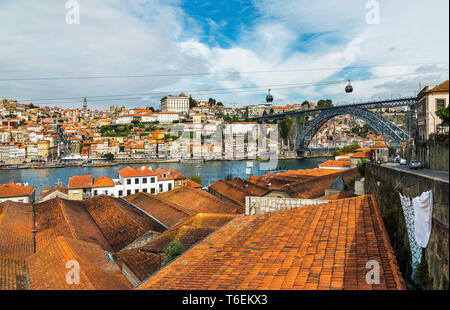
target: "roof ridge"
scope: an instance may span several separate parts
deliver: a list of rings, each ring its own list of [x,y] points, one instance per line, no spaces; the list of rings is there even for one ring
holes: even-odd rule
[[[72,229],[72,225],[71,221],[66,213],[65,207],[66,206],[61,203],[61,198],[59,197],[57,197],[55,198],[58,206],[60,207],[61,213],[68,226],[71,233],[75,240],[76,239],[77,241],[78,237],[78,235],[79,234],[75,233],[74,229]]]

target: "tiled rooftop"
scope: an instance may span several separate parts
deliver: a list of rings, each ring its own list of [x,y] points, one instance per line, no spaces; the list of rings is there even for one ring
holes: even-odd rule
[[[88,212],[85,207],[81,205],[78,201],[72,201],[59,198],[56,198],[34,205],[34,209],[35,223],[37,231],[36,236],[36,250],[38,251],[59,236],[63,236],[95,243],[99,245],[106,250],[113,250]]]
[[[149,231],[161,232],[165,230],[161,225],[143,213],[126,203],[116,198],[102,195],[82,202],[85,207],[115,252],[118,251],[130,244],[145,233]]]
[[[9,197],[14,197],[27,196],[32,195],[36,188],[32,187],[19,185],[11,183],[7,183],[7,184],[0,185],[0,197],[4,198]]]
[[[131,288],[130,283],[123,277],[117,264],[108,259],[105,251],[96,244],[92,243],[65,237],[58,237],[36,253],[30,256],[27,260],[29,275],[30,288],[34,290],[122,290]],[[74,267],[66,268],[67,262],[75,260],[79,263],[80,269],[80,280],[79,284],[68,284],[66,281],[66,275]]]
[[[173,204],[168,201],[164,201],[160,199],[156,196],[148,193],[140,192],[135,194],[125,197],[125,199],[137,206],[155,218],[166,226],[170,227],[191,216],[196,213],[177,205]]]
[[[243,289],[292,289],[296,290],[313,289],[401,289],[405,288],[374,197],[372,195],[334,201],[328,204],[309,206],[259,215],[246,216],[240,215],[192,248],[140,285],[137,289],[220,289],[224,290]],[[370,260],[376,260],[380,265],[380,284],[367,284],[365,279],[368,271],[365,264]]]
[[[28,289],[26,264],[25,263],[25,257],[32,254],[34,250],[34,240],[32,231],[34,227],[33,218],[32,206],[28,204],[19,203],[9,201],[0,203],[0,290]]]
[[[69,178],[68,184],[68,188],[71,189],[84,188],[88,188],[92,187],[93,183],[93,176],[91,175],[77,175]]]
[[[194,213],[219,213],[236,214],[244,212],[243,208],[234,204],[222,200],[204,191],[190,187],[183,187],[174,190],[159,194],[157,197],[162,200],[170,202],[182,207]]]

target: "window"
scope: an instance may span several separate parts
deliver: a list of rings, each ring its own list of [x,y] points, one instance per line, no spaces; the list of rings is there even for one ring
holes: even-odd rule
[[[143,190],[144,193],[147,193],[147,189],[145,187]]]
[[[135,189],[135,193],[138,193],[140,191],[137,189]]]
[[[127,195],[131,195],[131,190],[127,190]]]
[[[128,185],[132,184],[131,183],[131,179],[128,179],[126,180]]]
[[[124,191],[120,190],[118,192],[119,197],[122,197],[123,196],[123,192]]]
[[[135,178],[135,184],[139,184],[139,178]]]
[[[155,178],[151,178],[151,183],[155,183]]]
[[[143,184],[147,184],[147,178],[143,178]]]
[[[446,108],[445,107],[446,100],[444,99],[436,99],[436,110],[438,110],[442,108]]]
[[[168,184],[168,189],[169,191],[172,190],[172,184]]]
[[[151,188],[151,194],[154,194],[155,192],[155,188]]]
[[[94,196],[98,195],[97,194],[97,190],[94,190]]]
[[[106,189],[104,193],[106,194],[104,195],[108,195],[108,191]]]
[[[159,184],[159,192],[163,192],[163,184]]]

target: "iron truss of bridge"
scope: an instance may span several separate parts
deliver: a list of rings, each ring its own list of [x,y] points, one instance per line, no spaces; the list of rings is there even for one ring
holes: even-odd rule
[[[255,120],[261,123],[266,122],[274,122],[282,120],[286,118],[295,118],[296,130],[295,128],[296,141],[295,145],[296,151],[306,151],[313,137],[326,122],[336,116],[341,115],[348,114],[360,119],[366,123],[385,139],[390,146],[398,147],[402,141],[409,140],[413,129],[413,117],[412,106],[416,104],[416,97],[411,97],[407,98],[403,98],[370,102],[337,106],[328,108],[301,110],[276,114],[255,118]],[[409,134],[381,115],[369,110],[396,107],[401,106],[408,106],[408,128]],[[312,119],[302,123],[300,120],[301,116],[310,116]]]

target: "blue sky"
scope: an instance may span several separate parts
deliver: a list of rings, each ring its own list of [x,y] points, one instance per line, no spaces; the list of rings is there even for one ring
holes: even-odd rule
[[[373,25],[366,23],[366,4],[374,0],[323,0],[318,1],[292,0],[228,0],[224,1],[176,0],[80,0],[80,25],[65,24],[65,0],[49,1],[3,0],[0,5],[0,79],[17,78],[56,77],[166,75],[142,78],[24,80],[20,81],[0,80],[0,96],[26,102],[32,100],[39,105],[56,105],[64,107],[81,106],[82,97],[87,96],[90,108],[104,109],[112,104],[130,107],[145,106],[158,107],[160,98],[169,93],[184,92],[198,99],[215,98],[228,106],[240,106],[264,102],[266,89],[271,88],[277,105],[282,105],[324,98],[330,98],[339,103],[402,95],[411,96],[418,91],[419,84],[432,86],[448,78],[448,53],[448,0],[432,0],[425,2],[417,0],[379,0],[380,23]],[[351,79],[356,91],[349,95],[343,91],[347,79]],[[310,86],[305,84],[339,80],[339,83]],[[178,76],[180,73],[209,73],[205,75]],[[251,92],[244,87],[255,87]]]

